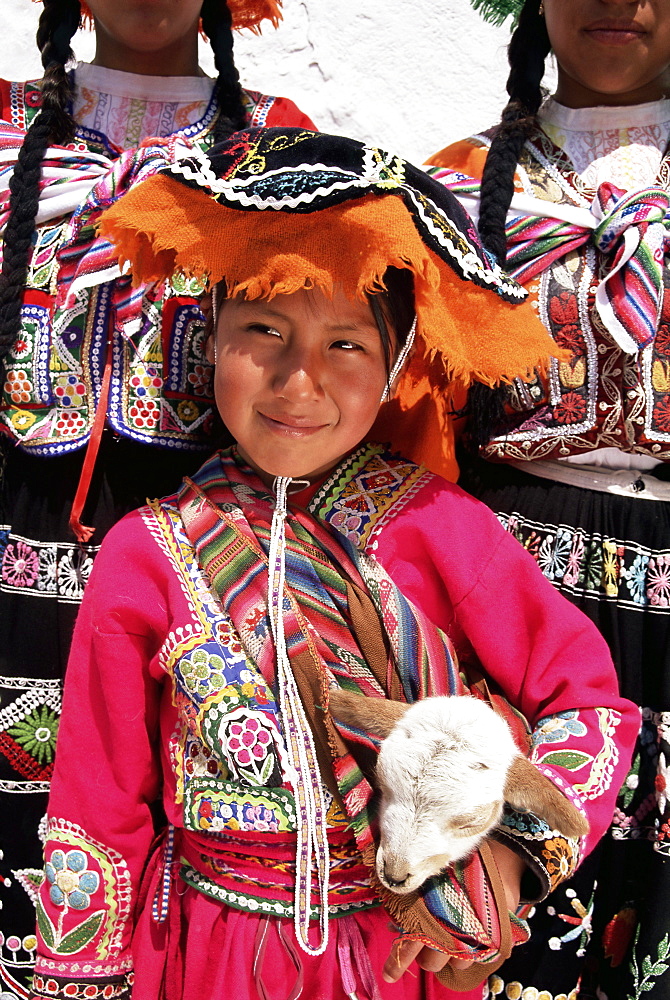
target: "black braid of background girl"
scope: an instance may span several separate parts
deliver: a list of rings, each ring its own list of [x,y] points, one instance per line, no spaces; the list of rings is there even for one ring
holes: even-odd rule
[[[21,305],[27,277],[38,206],[42,162],[49,144],[65,145],[72,141],[77,128],[70,110],[73,96],[71,80],[65,66],[75,58],[70,41],[82,23],[80,0],[44,0],[36,37],[44,72],[41,85],[41,110],[27,130],[10,183],[9,215],[4,234],[3,261],[0,276],[0,363],[4,361],[21,328]],[[214,87],[219,110],[213,129],[213,140],[218,143],[247,124],[241,85],[233,56],[232,17],[225,0],[204,0],[201,11],[202,25],[212,47],[218,76]]]
[[[536,115],[544,96],[541,88],[546,58],[551,49],[544,17],[540,12],[540,0],[526,0],[508,48],[509,74],[506,87],[509,98],[491,143],[482,177],[478,228],[482,242],[504,269],[506,260],[506,243],[505,226],[507,213],[514,193],[514,177],[524,143],[537,129]],[[466,411],[468,415],[468,442],[474,450],[483,445],[505,427],[504,404],[507,390],[503,387],[492,388],[476,382],[470,390]]]

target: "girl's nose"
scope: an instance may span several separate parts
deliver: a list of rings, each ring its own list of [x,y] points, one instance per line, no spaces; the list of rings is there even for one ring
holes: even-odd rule
[[[278,395],[297,401],[304,401],[318,398],[322,393],[322,366],[319,359],[311,352],[294,350],[286,353],[274,378],[274,388]]]

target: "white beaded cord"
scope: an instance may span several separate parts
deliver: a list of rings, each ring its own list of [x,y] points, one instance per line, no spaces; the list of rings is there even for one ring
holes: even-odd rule
[[[415,315],[413,322],[403,346],[394,364],[388,377],[386,385],[380,401],[382,403],[386,401],[390,396],[391,389],[394,382],[401,370],[412,348],[415,339],[417,323],[417,316]]]
[[[268,614],[276,651],[280,714],[287,745],[288,756],[294,772],[288,777],[294,793],[298,817],[297,828],[296,871],[294,902],[294,926],[298,944],[307,954],[318,956],[326,950],[328,942],[329,849],[327,835],[326,809],[320,772],[310,725],[303,708],[286,647],[283,613],[285,584],[285,521],[287,514],[287,490],[292,481],[290,477],[276,477],[275,482],[276,503],[272,521],[268,562]],[[317,946],[310,945],[308,933],[311,909],[312,875],[314,863],[316,867],[320,907],[319,921],[321,940]]]

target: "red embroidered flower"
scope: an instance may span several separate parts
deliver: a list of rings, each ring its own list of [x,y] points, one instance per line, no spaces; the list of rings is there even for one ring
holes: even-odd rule
[[[551,320],[558,325],[575,324],[578,322],[578,306],[574,293],[568,291],[564,291],[551,298],[549,305],[549,315]]]
[[[655,405],[653,411],[653,421],[663,432],[670,433],[670,395],[664,395]]]
[[[583,335],[579,327],[573,324],[567,324],[555,331],[555,340],[559,346],[568,350],[575,354],[584,354],[585,344]]]
[[[27,353],[28,353],[30,346],[30,341],[22,337],[15,341],[11,353],[18,358]]]
[[[211,395],[211,387],[213,375],[213,367],[210,365],[204,365],[196,364],[191,372],[187,375],[187,381],[191,384],[196,395]]]
[[[56,429],[61,436],[73,436],[82,432],[86,426],[86,421],[80,412],[75,410],[64,410],[59,412],[56,422]]]
[[[27,89],[24,93],[24,100],[27,106],[34,108],[41,106],[41,92],[37,90],[28,91]]]
[[[562,396],[561,401],[554,407],[553,411],[555,419],[560,423],[565,424],[572,424],[577,423],[584,419],[586,412],[586,403],[582,396],[575,392],[569,392]]]
[[[654,342],[655,350],[660,354],[665,356],[670,355],[670,325],[663,323],[659,327]]]
[[[635,927],[637,915],[634,909],[627,907],[619,911],[606,926],[603,932],[602,941],[605,957],[611,959],[612,968],[620,965],[624,959]]]
[[[146,398],[135,403],[129,408],[129,415],[137,428],[143,428],[150,429],[157,426],[160,414],[160,411],[156,403],[151,398]]]

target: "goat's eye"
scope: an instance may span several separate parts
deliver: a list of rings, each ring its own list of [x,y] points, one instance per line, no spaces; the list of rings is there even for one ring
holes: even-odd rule
[[[481,826],[481,818],[477,816],[464,816],[460,817],[456,817],[453,821],[453,826],[460,831],[467,831],[472,830]]]

